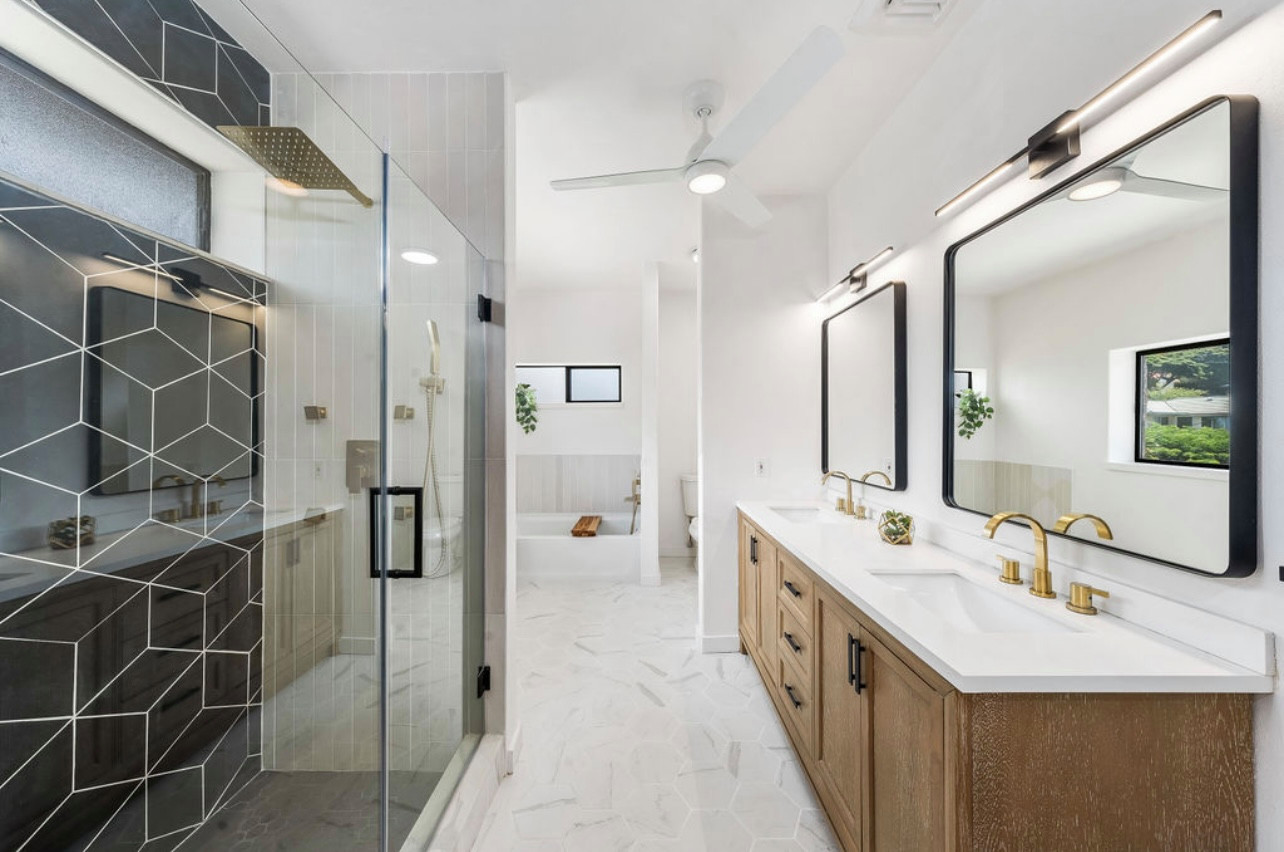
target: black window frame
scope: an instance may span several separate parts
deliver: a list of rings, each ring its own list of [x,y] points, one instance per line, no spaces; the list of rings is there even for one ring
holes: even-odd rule
[[[622,402],[622,367],[618,365],[567,365],[563,368],[565,372],[565,404],[583,405],[604,404],[618,404]],[[572,397],[572,373],[579,370],[608,371],[613,370],[616,375],[616,398],[610,399],[577,400]]]
[[[1231,338],[1227,336],[1190,343],[1154,347],[1136,351],[1134,371],[1135,381],[1134,395],[1133,454],[1135,463],[1140,464],[1207,470],[1230,470],[1230,464],[1208,464],[1145,458],[1145,445],[1147,377],[1144,367],[1145,359],[1149,356],[1221,346],[1231,347]]]

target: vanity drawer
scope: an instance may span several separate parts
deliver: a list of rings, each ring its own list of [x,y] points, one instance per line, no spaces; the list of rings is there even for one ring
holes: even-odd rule
[[[803,677],[796,667],[783,656],[777,663],[778,680],[775,686],[784,721],[798,739],[798,744],[803,753],[811,754],[813,744],[815,715],[810,688],[810,680]]]
[[[793,661],[806,682],[811,683],[814,663],[813,643],[809,632],[801,623],[790,608],[782,604],[779,608],[779,620],[778,652],[781,658],[787,658]]]
[[[779,560],[779,584],[778,595],[785,607],[790,611],[804,631],[811,632],[814,590],[810,574],[805,568],[793,560],[781,554]]]

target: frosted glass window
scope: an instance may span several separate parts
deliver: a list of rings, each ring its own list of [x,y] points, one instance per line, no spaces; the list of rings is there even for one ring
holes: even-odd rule
[[[567,401],[575,403],[614,402],[621,402],[621,369],[614,367],[568,367]]]
[[[530,385],[534,391],[537,405],[546,404],[561,404],[566,402],[566,368],[561,366],[547,367],[519,366],[516,369],[516,383]]]

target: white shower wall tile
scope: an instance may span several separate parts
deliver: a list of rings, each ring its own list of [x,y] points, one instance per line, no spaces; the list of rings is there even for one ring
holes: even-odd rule
[[[522,455],[517,457],[518,513],[557,513],[564,512],[603,513],[629,511],[632,505],[626,500],[631,493],[631,484],[639,469],[640,459],[634,455]]]

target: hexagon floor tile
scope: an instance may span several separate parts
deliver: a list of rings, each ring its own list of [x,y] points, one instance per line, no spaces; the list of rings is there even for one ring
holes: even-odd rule
[[[511,850],[721,852],[760,850],[837,850],[841,849],[796,759],[754,666],[742,655],[703,655],[694,650],[696,575],[689,560],[662,560],[663,583],[657,589],[622,583],[541,580],[538,585],[519,581],[517,640],[512,646],[522,686],[520,709],[524,745],[514,773],[503,782],[485,820],[473,852],[507,852]]]

